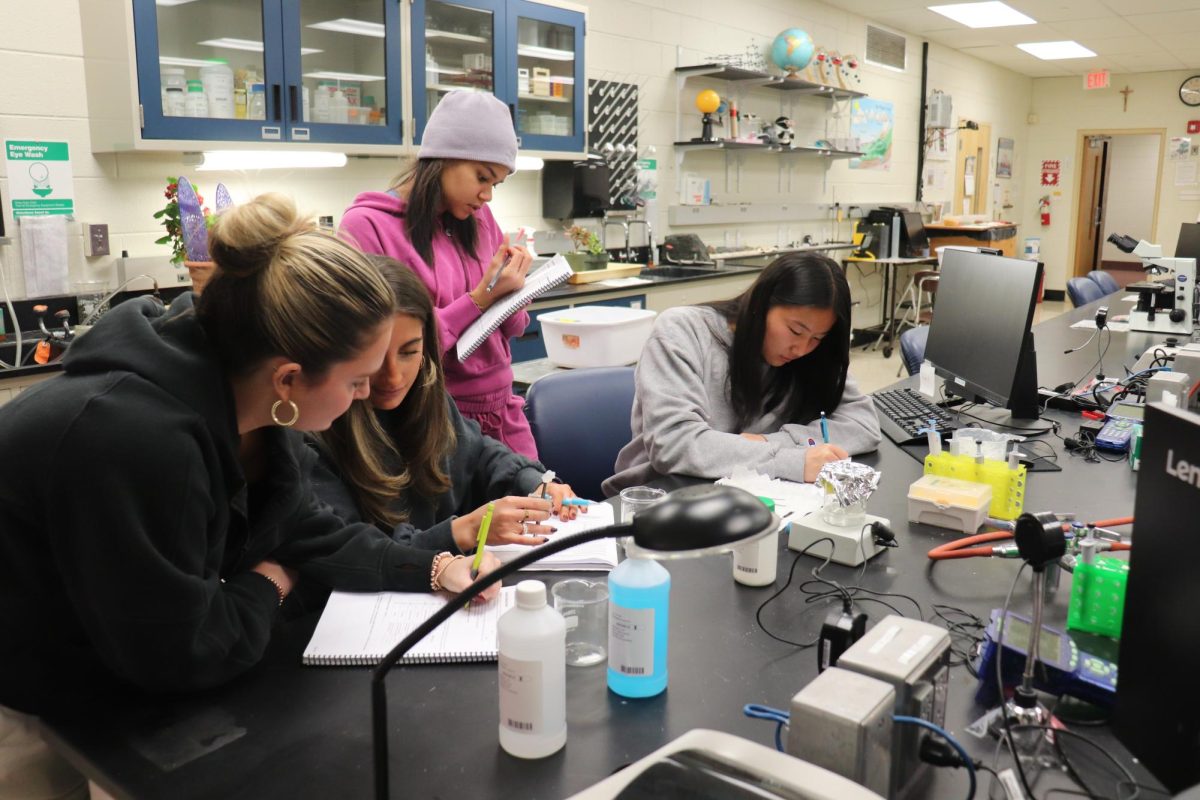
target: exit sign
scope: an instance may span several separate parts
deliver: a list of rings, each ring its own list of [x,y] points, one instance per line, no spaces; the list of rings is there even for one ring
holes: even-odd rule
[[[1107,70],[1092,71],[1084,75],[1084,89],[1087,90],[1109,88],[1110,84],[1110,76]]]

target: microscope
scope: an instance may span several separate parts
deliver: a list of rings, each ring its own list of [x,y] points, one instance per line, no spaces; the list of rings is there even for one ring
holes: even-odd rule
[[[1147,279],[1129,284],[1124,288],[1138,294],[1138,303],[1129,313],[1130,330],[1191,335],[1194,321],[1194,298],[1196,271],[1196,260],[1192,258],[1163,258],[1161,245],[1151,244],[1143,240],[1137,241],[1128,236],[1112,233],[1107,240],[1123,252],[1139,256],[1148,275]]]

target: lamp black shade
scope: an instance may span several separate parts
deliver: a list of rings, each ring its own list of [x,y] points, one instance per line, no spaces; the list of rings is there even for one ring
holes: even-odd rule
[[[450,601],[394,647],[374,669],[372,680],[372,716],[376,799],[385,800],[389,797],[387,739],[386,675],[405,653],[448,618],[492,585],[547,556],[593,540],[633,535],[633,545],[628,549],[652,557],[656,554],[685,553],[699,555],[726,550],[740,542],[765,535],[778,529],[778,520],[758,498],[743,490],[730,486],[698,485],[673,491],[662,501],[639,513],[632,524],[621,524],[586,531],[570,536],[552,540],[547,544],[530,550],[482,577]]]
[[[732,487],[704,484],[683,488],[672,492],[662,501],[638,513],[633,522],[633,541],[639,550],[661,553],[691,551],[719,550],[773,530],[774,516],[761,500],[746,491]]]

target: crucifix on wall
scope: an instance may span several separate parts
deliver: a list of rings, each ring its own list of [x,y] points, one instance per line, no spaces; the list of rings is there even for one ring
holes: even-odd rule
[[[1124,96],[1123,101],[1124,99],[1123,112],[1127,111],[1129,95],[1134,91],[1127,85],[1119,92]]]

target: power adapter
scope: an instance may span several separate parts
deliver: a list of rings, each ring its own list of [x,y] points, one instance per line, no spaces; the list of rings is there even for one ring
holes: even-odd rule
[[[827,667],[835,666],[842,653],[863,636],[866,630],[867,616],[864,612],[853,613],[850,603],[847,599],[840,610],[831,611],[827,616],[822,626],[819,640],[818,657],[818,670],[822,673]]]

